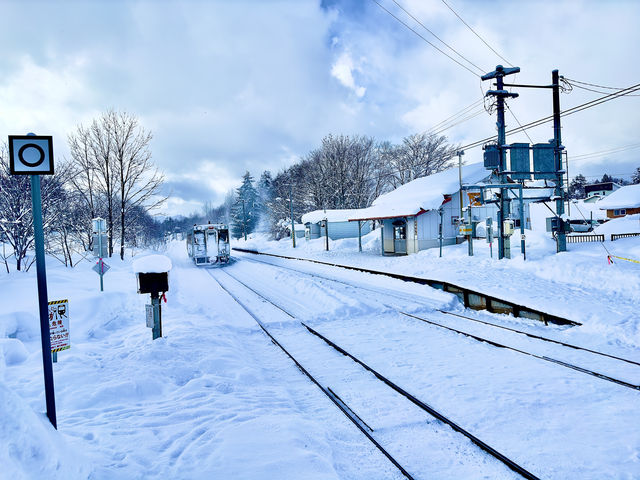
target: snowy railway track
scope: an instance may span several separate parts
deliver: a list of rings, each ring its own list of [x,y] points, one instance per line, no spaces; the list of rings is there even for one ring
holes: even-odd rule
[[[640,390],[640,385],[627,381],[566,361],[546,355],[537,354],[520,348],[508,345],[499,341],[462,330],[398,309],[390,305],[384,305],[395,310],[399,313],[407,317],[415,319],[430,325],[456,333],[480,342],[486,343],[498,348],[503,348],[566,368],[610,382],[634,390]],[[558,345],[567,349],[579,351],[640,367],[640,362],[614,355],[560,341],[502,325],[477,319],[464,315],[440,309],[436,309],[440,314],[454,316],[472,322],[522,335],[534,340]],[[363,290],[407,301],[429,305],[426,301],[422,301],[414,296],[397,292],[358,285],[322,275],[307,272],[287,266],[279,265],[251,258],[247,258],[242,260],[259,263],[313,277],[347,286],[351,288]]]
[[[349,359],[419,409],[468,439],[474,444],[523,478],[531,480],[539,480],[539,478],[462,427],[384,376],[356,357],[306,324],[302,321],[298,322],[311,334],[319,338],[334,350]],[[372,443],[383,454],[393,463],[405,477],[410,479],[414,478],[386,448],[372,436],[373,429],[329,387],[322,384],[275,336],[263,321],[253,312],[251,308],[218,279],[213,273],[209,272],[218,285],[232,297],[257,323],[261,329],[270,339],[276,345],[292,360],[302,373],[310,379]],[[292,319],[297,318],[286,309],[225,270],[220,270],[260,299],[276,308]]]

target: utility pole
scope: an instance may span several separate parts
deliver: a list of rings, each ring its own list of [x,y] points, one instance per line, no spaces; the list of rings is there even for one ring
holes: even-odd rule
[[[518,93],[511,93],[504,89],[504,76],[519,73],[521,69],[518,67],[506,68],[501,65],[497,65],[494,71],[486,74],[481,77],[483,81],[492,79],[496,79],[496,90],[490,90],[485,94],[497,97],[497,119],[499,164],[498,173],[501,185],[506,183],[506,176],[504,172],[506,169],[506,131],[504,105],[505,98],[514,98],[518,97]],[[501,259],[505,257],[510,258],[510,240],[508,236],[504,235],[504,222],[508,217],[510,213],[510,207],[509,190],[501,186],[499,198],[498,221],[498,258]]]
[[[292,197],[292,183],[289,184],[290,190],[290,196],[289,194],[290,206],[291,221],[292,237],[293,247],[295,250],[296,246],[296,242],[295,235],[296,237],[293,212]]]
[[[242,199],[243,211],[243,234],[245,242],[247,241],[246,226],[246,218],[245,201],[246,200]]]
[[[564,197],[562,159],[562,150],[565,148],[562,146],[561,133],[560,108],[559,87],[559,72],[557,69],[552,71],[553,112],[554,138],[554,151],[555,169],[557,174],[556,185],[554,194],[556,198],[556,215],[561,218],[560,225],[561,227],[557,234],[556,240],[557,244],[557,252],[562,252],[566,251],[566,234],[564,230],[564,221],[562,218],[564,215]]]

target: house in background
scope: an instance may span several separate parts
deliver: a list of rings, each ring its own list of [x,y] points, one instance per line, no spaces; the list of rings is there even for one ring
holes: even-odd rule
[[[607,196],[621,188],[619,184],[612,182],[600,182],[602,183],[597,183],[585,185],[584,188],[586,197],[585,202],[594,202]]]
[[[382,226],[381,234],[383,254],[408,254],[439,246],[439,229],[442,224],[443,245],[457,244],[458,232],[458,220],[460,216],[460,188],[458,167],[428,176],[419,178],[401,186],[396,189],[377,198],[370,207],[356,211],[348,220],[355,222],[378,220]],[[496,182],[491,173],[482,163],[462,166],[462,181],[464,185],[482,185]],[[491,217],[496,220],[496,207],[492,204],[481,205],[476,201],[478,193],[462,191],[463,207],[473,204],[470,212],[475,222]],[[511,202],[514,207],[517,202]]]
[[[640,184],[621,187],[598,202],[597,205],[600,210],[606,210],[607,218],[616,218],[628,215],[640,213]]]
[[[359,210],[353,209],[329,209],[327,210],[318,210],[304,214],[301,220],[305,227],[305,237],[309,240],[327,236],[332,240],[336,240],[346,238],[356,238],[360,235],[367,235],[372,229],[372,221],[353,222],[349,222],[349,218],[355,215]]]

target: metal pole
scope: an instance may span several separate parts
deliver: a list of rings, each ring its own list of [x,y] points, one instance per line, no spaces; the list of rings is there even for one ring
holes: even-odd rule
[[[296,248],[296,242],[295,235],[296,237],[295,229],[293,212],[292,199],[292,183],[289,184],[290,188],[290,204],[291,220],[292,236],[293,248]]]
[[[245,242],[247,240],[246,227],[246,214],[245,205],[245,201],[243,198],[242,202],[243,208],[243,232]]]
[[[442,257],[443,235],[443,230],[442,226],[443,216],[443,210],[441,207],[438,211],[440,219],[439,226],[439,257]]]
[[[98,222],[98,232],[99,254],[99,266],[100,288],[101,293],[103,290],[103,271],[102,248],[102,235],[101,222]]]
[[[159,294],[160,293],[156,292],[151,294],[152,305],[153,309],[154,325],[152,331],[152,340],[162,337],[161,307],[160,302]]]
[[[458,160],[459,179],[460,195],[460,202],[459,209],[460,207],[459,219],[459,223],[461,223],[463,218],[463,209],[462,186],[462,163],[461,158],[463,154],[464,156],[464,151],[461,150],[457,152]]]
[[[46,271],[44,249],[44,239],[42,213],[40,179],[40,175],[31,175],[31,190],[36,262],[39,312],[40,316],[41,338],[42,351],[47,415],[52,425],[57,429],[57,424],[52,360],[48,309],[48,299],[46,277]]]
[[[362,252],[361,232],[361,222],[362,221],[358,220],[358,232],[359,232],[358,236],[359,252]]]
[[[562,252],[566,251],[566,235],[564,231],[564,221],[562,218],[564,214],[564,195],[562,165],[562,150],[560,112],[559,85],[559,73],[557,69],[552,71],[553,113],[554,135],[554,147],[555,167],[557,174],[556,187],[554,193],[556,197],[556,215],[561,218],[561,229],[557,235],[557,252]]]
[[[329,245],[328,226],[328,220],[325,220],[325,248],[327,252],[329,249]]]
[[[498,147],[500,162],[499,178],[501,183],[505,183],[505,177],[502,171],[506,170],[506,158],[504,146],[506,142],[506,131],[504,105],[504,95],[497,95],[497,111]],[[504,258],[506,250],[509,248],[508,242],[510,241],[508,237],[505,237],[503,232],[504,228],[503,222],[508,217],[509,213],[508,190],[501,188],[500,193],[498,216],[498,229],[499,233],[498,240],[498,250],[499,248],[498,259]],[[504,88],[503,79],[503,74],[496,77],[497,83],[496,89],[501,92]]]
[[[521,238],[521,251],[523,256],[523,260],[526,260],[526,253],[525,236],[524,229],[525,229],[524,214],[523,188],[520,184],[519,193],[520,222]]]

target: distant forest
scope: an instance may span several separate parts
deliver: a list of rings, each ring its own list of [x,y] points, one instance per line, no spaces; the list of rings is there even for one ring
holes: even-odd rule
[[[302,214],[319,209],[347,209],[368,207],[379,196],[417,178],[433,174],[448,168],[454,164],[457,146],[449,144],[446,137],[424,133],[407,136],[398,145],[387,142],[376,142],[375,138],[363,136],[328,135],[322,139],[321,145],[304,156],[296,163],[274,175],[267,169],[257,179],[248,171],[243,175],[241,187],[229,192],[221,205],[206,204],[202,211],[187,217],[165,219],[163,225],[164,232],[177,232],[184,231],[194,224],[210,222],[230,224],[232,237],[239,238],[254,232],[269,232],[275,240],[290,235],[291,211],[295,222],[299,222]],[[640,166],[629,181],[606,174],[602,178],[589,182],[581,173],[571,180],[568,189],[570,199],[585,198],[585,185],[611,181],[621,185],[640,183]]]

